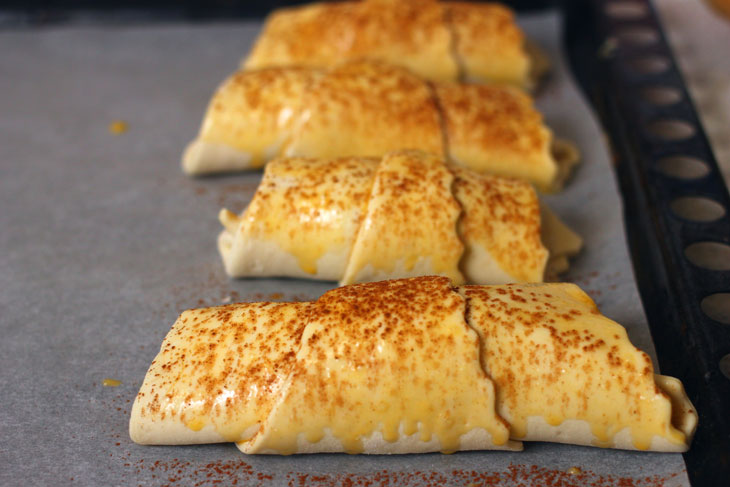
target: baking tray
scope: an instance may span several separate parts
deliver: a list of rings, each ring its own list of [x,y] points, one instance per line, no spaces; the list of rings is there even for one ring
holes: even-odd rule
[[[0,209],[0,331],[0,386],[4,392],[0,412],[0,485],[56,484],[61,485],[311,485],[631,485],[636,486],[701,484],[692,467],[699,437],[688,456],[614,451],[539,443],[529,444],[524,453],[482,452],[439,455],[373,456],[324,455],[289,458],[264,456],[244,457],[231,445],[180,447],[143,447],[132,444],[126,433],[130,406],[148,366],[175,317],[185,308],[238,300],[313,299],[335,284],[273,279],[230,281],[224,274],[214,247],[219,226],[214,217],[221,205],[239,212],[254,192],[261,174],[191,180],[180,173],[177,163],[182,147],[194,134],[212,90],[233,68],[256,34],[260,22],[223,22],[194,26],[174,20],[138,27],[101,25],[64,25],[49,29],[0,32],[0,73]],[[619,199],[601,134],[583,100],[571,89],[557,38],[562,18],[554,12],[520,17],[529,33],[548,50],[556,66],[537,102],[558,134],[579,140],[585,162],[564,194],[548,199],[552,206],[587,238],[586,247],[566,278],[584,286],[606,314],[625,325],[633,342],[651,354],[664,372],[684,377],[654,351],[623,238]],[[648,271],[636,266],[636,281],[649,272],[654,286],[671,287],[670,270],[651,242],[643,249],[660,267]],[[627,219],[630,247],[636,256],[636,239],[658,239]],[[129,121],[129,132],[118,136],[109,135],[106,125],[115,118]],[[577,59],[573,48],[597,40],[590,35],[568,45],[571,59]],[[627,215],[633,204],[619,167]],[[716,442],[702,448],[715,460],[723,444]],[[106,376],[123,381],[118,388],[101,387]],[[593,66],[600,41],[582,65]],[[596,74],[585,86],[600,87],[603,76]],[[568,35],[578,35],[568,15]],[[718,174],[706,157],[710,174],[707,181]],[[655,314],[642,291],[649,317]],[[586,13],[600,15],[600,3]]]
[[[598,113],[609,136],[624,203],[624,217],[636,278],[647,315],[662,372],[680,378],[699,413],[699,426],[692,449],[684,455],[692,485],[720,485],[730,477],[730,330],[730,246],[730,220],[727,214],[730,204],[727,189],[651,2],[642,0],[622,1],[595,0],[590,2],[572,1],[566,3],[566,46],[573,71]]]

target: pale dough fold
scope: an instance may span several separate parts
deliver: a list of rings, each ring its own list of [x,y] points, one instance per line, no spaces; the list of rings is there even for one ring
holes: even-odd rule
[[[294,357],[290,350],[297,348],[305,323],[303,319],[312,303],[251,303],[244,305],[189,310],[182,313],[166,337],[133,405],[130,435],[135,442],[147,444],[207,443],[239,440],[253,435],[260,427],[272,406],[275,394],[281,389]]]
[[[521,441],[548,441],[638,450],[686,451],[697,424],[697,415],[678,380],[654,374],[650,359],[630,343],[623,327],[599,314],[592,300],[574,284],[536,284],[454,287],[449,278],[432,276],[345,286],[326,293],[316,301],[301,303],[241,303],[184,312],[172,327],[150,367],[132,409],[130,436],[141,444],[184,444],[232,441],[245,453],[412,453],[474,449],[521,449]]]
[[[199,135],[185,150],[182,161],[184,172],[191,174],[236,171],[260,167],[281,152],[283,145],[291,135],[291,130],[301,111],[302,97],[307,86],[321,74],[317,70],[293,67],[264,69],[252,72],[237,72],[227,79],[217,90],[208,107]]]
[[[379,163],[378,159],[356,158],[340,158],[328,160],[300,158],[283,158],[267,166],[264,177],[252,201],[240,217],[227,210],[221,210],[220,219],[225,229],[219,236],[218,245],[227,273],[232,276],[287,276],[334,280],[341,279],[367,206],[373,179]]]
[[[360,224],[341,282],[345,284],[380,280],[395,277],[410,277],[433,274],[444,275],[459,283],[464,280],[459,269],[459,263],[465,247],[455,229],[462,209],[452,193],[454,177],[441,158],[426,153],[414,151],[395,151],[383,157],[374,176],[374,180],[367,204],[367,210]]]
[[[343,284],[422,275],[444,275],[457,283],[496,284],[511,282],[542,282],[547,269],[567,271],[568,257],[580,251],[581,239],[547,209],[542,209],[534,189],[523,181],[480,174],[462,167],[444,163],[443,159],[421,151],[403,150],[388,153],[383,158],[348,158],[328,159],[282,158],[267,165],[262,182],[249,205],[239,217],[226,209],[219,214],[224,228],[217,242],[227,273],[233,277],[288,276],[339,281]]]
[[[525,179],[542,191],[558,191],[578,159],[578,152],[571,144],[555,139],[528,95],[510,86],[468,84],[455,82],[429,83],[406,69],[380,62],[358,60],[340,64],[326,70],[302,67],[279,67],[237,72],[217,90],[207,111],[198,137],[190,144],[183,157],[183,170],[192,175],[257,168],[279,156],[326,157],[380,157],[394,149],[416,149],[429,152],[480,172]]]
[[[485,370],[497,387],[499,412],[510,424],[511,437],[527,441],[548,441],[636,450],[685,451],[696,426],[697,415],[676,379],[655,376],[650,358],[631,344],[623,327],[601,315],[590,297],[573,284],[539,284],[509,285],[499,287],[463,286],[459,291],[467,298],[469,323],[481,337],[481,359]]]

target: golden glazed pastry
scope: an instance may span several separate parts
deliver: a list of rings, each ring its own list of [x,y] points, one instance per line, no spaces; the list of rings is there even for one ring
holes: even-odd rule
[[[378,157],[389,151],[405,148],[423,150],[448,157],[459,164],[483,172],[526,179],[543,191],[556,191],[578,158],[577,151],[568,144],[556,141],[527,95],[511,87],[454,83],[428,83],[403,68],[372,61],[352,61],[323,72],[314,68],[270,68],[236,73],[218,89],[209,106],[199,134],[183,155],[183,169],[194,175],[258,167],[278,156],[329,157],[352,156]]]
[[[269,16],[261,33],[243,66],[247,69],[295,65],[325,68],[347,60],[368,59],[383,61],[407,68],[420,76],[433,81],[455,81],[461,79],[509,84],[523,88],[532,88],[544,70],[544,57],[526,43],[524,35],[515,22],[513,13],[506,7],[495,3],[439,2],[428,0],[370,0],[357,2],[318,3],[276,10]]]
[[[263,179],[249,206],[238,216],[224,208],[219,215],[224,228],[217,242],[227,273],[234,277],[267,276],[288,276],[339,281],[343,284],[434,274],[446,276],[458,283],[497,284],[512,282],[541,282],[547,269],[566,270],[568,257],[581,249],[581,239],[560,222],[547,208],[541,208],[535,190],[526,182],[480,174],[465,168],[444,163],[443,159],[422,151],[401,150],[388,153],[383,158],[342,158],[330,159],[284,158],[273,161],[266,168]]]
[[[274,68],[248,72],[236,72],[218,88],[217,93],[210,103],[197,139],[186,148],[182,161],[184,172],[191,174],[199,174],[242,170],[260,167],[280,153],[283,145],[290,137],[294,123],[300,118],[303,92],[320,74],[317,70],[302,68],[291,68],[281,69]]]
[[[496,89],[492,86],[456,83],[444,83],[433,86],[443,117],[449,158],[456,163],[480,172],[529,180],[544,192],[559,189],[578,160],[577,151],[568,143],[553,139],[552,133],[542,122],[542,115],[534,109],[532,101],[529,96],[518,90],[507,87]]]
[[[573,284],[537,284],[454,287],[448,278],[431,276],[347,286],[329,291],[316,301],[300,303],[242,303],[184,312],[176,321],[151,365],[132,408],[130,431],[133,441],[144,444],[186,444],[234,441],[242,452],[283,454],[325,452],[374,453],[407,453],[485,449],[521,449],[520,440],[550,441],[637,450],[686,451],[694,432],[698,417],[678,380],[654,374],[649,357],[631,344],[623,327],[601,315],[589,297]]]
[[[283,152],[286,156],[325,157],[354,156],[379,156],[389,151],[401,148],[416,148],[440,155],[445,154],[440,113],[430,87],[423,80],[404,69],[383,63],[363,62],[352,62],[335,67],[310,84],[303,97],[300,122]]]

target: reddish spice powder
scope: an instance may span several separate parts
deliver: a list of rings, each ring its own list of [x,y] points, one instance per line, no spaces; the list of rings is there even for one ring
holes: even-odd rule
[[[510,465],[507,472],[482,472],[462,470],[454,470],[448,473],[432,472],[392,472],[384,471],[371,474],[334,474],[318,475],[289,473],[288,478],[288,486],[293,487],[310,486],[323,487],[338,486],[367,487],[410,486],[433,487],[444,485],[470,487],[505,486],[524,487],[544,486],[557,487],[607,487],[611,486],[630,487],[659,487],[664,485],[668,479],[656,476],[635,479],[610,475],[600,475],[584,470],[577,474],[566,471],[546,469],[533,465]]]
[[[408,472],[381,471],[363,474],[334,473],[318,474],[291,472],[285,473],[288,487],[312,486],[317,487],[410,487],[440,487],[445,485],[463,487],[618,487],[661,487],[681,473],[674,473],[665,477],[656,475],[637,478],[623,477],[616,475],[601,475],[580,467],[563,470],[555,470],[532,465],[517,465],[511,464],[506,471],[453,470],[449,472],[420,471]],[[191,485],[197,487],[223,485],[267,486],[273,483],[275,476],[255,471],[250,464],[243,461],[216,461],[200,465],[175,459],[171,461],[145,462],[141,460],[132,465],[125,464],[135,469],[135,473],[149,472],[162,481],[161,487],[173,487],[179,485]]]

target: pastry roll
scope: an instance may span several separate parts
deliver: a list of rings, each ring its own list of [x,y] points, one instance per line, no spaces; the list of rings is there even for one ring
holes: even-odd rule
[[[130,436],[141,444],[185,444],[234,441],[242,452],[283,454],[325,452],[374,453],[411,453],[481,449],[521,449],[520,440],[550,441],[639,450],[686,451],[696,426],[697,415],[678,380],[654,375],[650,359],[630,343],[623,328],[599,314],[589,297],[573,284],[539,284],[453,287],[448,278],[431,276],[347,286],[329,291],[316,301],[303,303],[241,303],[184,312],[172,327],[148,371],[131,411]]]
[[[367,203],[367,209],[362,219],[341,282],[348,283],[374,281],[395,277],[408,277],[433,274],[445,275],[458,282],[463,282],[463,277],[459,269],[459,263],[464,250],[464,246],[456,231],[458,219],[461,213],[461,206],[452,192],[454,177],[441,158],[423,152],[407,151],[398,151],[385,155],[377,168]]]
[[[503,5],[483,2],[449,2],[444,4],[445,14],[453,36],[453,51],[467,81],[489,81],[510,84],[523,88],[532,88],[539,77],[545,70],[544,59],[536,48],[528,46],[522,32],[516,24],[513,12]]]
[[[531,98],[521,91],[507,87],[497,88],[485,85],[457,83],[435,84],[434,90],[443,114],[449,158],[456,163],[472,168],[476,171],[528,180],[543,192],[554,192],[560,188],[570,169],[578,161],[577,152],[564,142],[554,142],[551,130],[542,123],[542,116],[533,106]]]
[[[444,163],[442,159],[422,151],[402,150],[389,153],[381,158],[346,158],[330,159],[282,158],[267,165],[262,182],[247,209],[240,216],[223,209],[219,217],[224,228],[217,242],[227,273],[234,277],[261,276],[288,276],[339,281],[343,284],[433,274],[446,276],[459,283],[493,284],[511,282],[540,282],[552,258],[567,264],[567,257],[580,251],[580,239],[552,214],[542,222],[540,203],[533,188],[525,182],[480,174],[465,168]],[[551,235],[550,244],[555,250],[544,245],[542,234]]]
[[[530,89],[544,70],[544,57],[527,43],[510,10],[504,6],[492,3],[440,2],[429,0],[370,0],[358,2],[315,3],[298,7],[275,10],[269,17],[249,56],[243,63],[245,70],[274,66],[301,65],[324,68],[347,60],[368,59],[383,61],[407,68],[420,76],[433,81],[454,81],[462,79],[509,84]]]
[[[184,311],[164,340],[160,352],[151,366],[133,407],[130,433],[135,442],[147,444],[179,444],[241,441],[255,435],[274,404],[288,374],[299,346],[311,303],[253,303]]]
[[[403,68],[372,61],[352,61],[325,71],[303,68],[277,68],[237,73],[216,92],[204,119],[200,134],[183,155],[183,169],[190,174],[201,174],[256,167],[278,156],[325,157],[377,157],[397,149],[418,149],[449,158],[461,165],[483,172],[525,179],[544,191],[557,189],[577,159],[577,152],[570,144],[554,139],[529,97],[518,90],[504,86],[455,83],[428,83]]]
[[[263,178],[252,200],[240,217],[227,210],[222,210],[219,217],[224,228],[218,239],[218,247],[228,274],[235,277],[250,276],[286,276],[330,280],[341,279],[368,203],[373,180],[380,160],[369,158],[342,158],[334,159],[282,158],[267,165]]]
[[[496,286],[464,286],[458,290],[467,300],[469,325],[479,334],[482,365],[496,385],[499,414],[510,423],[510,437],[527,441],[546,441],[627,449],[682,452],[686,450],[696,427],[697,414],[677,379],[654,374],[651,359],[632,345],[623,327],[601,315],[592,299],[575,285],[554,283]]]
[[[440,116],[436,102],[427,83],[407,70],[381,63],[367,62],[352,62],[335,67],[309,86],[303,98],[299,124],[284,152],[288,156],[327,157],[352,156],[380,156],[389,151],[401,148],[416,148],[440,155],[444,154],[443,140]]]
[[[425,78],[436,80],[455,80],[459,74],[457,62],[451,54],[452,34],[444,19],[444,14],[440,3],[424,0],[394,1],[378,1],[319,3],[276,10],[267,19],[265,25],[250,54],[243,64],[245,70],[273,66],[302,65],[317,67],[329,67],[343,61],[367,58],[386,62],[404,67]]]
[[[288,140],[294,123],[300,116],[302,97],[307,86],[321,74],[316,70],[303,68],[290,67],[264,69],[252,72],[239,72],[234,74],[219,87],[210,103],[198,136],[184,151],[182,165],[185,173],[196,174],[234,171],[260,167],[280,153],[284,142]]]

